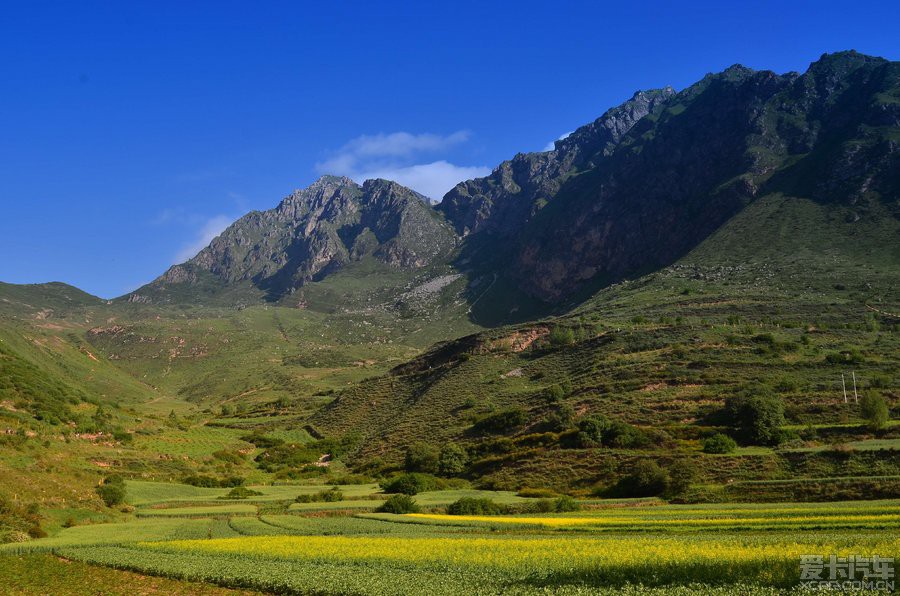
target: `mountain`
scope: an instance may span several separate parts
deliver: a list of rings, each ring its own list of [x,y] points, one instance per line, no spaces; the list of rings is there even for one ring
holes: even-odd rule
[[[462,234],[482,238],[470,243],[472,258],[478,253],[492,255],[518,287],[546,301],[561,301],[584,287],[590,288],[662,267],[677,260],[758,197],[779,192],[826,202],[839,202],[852,220],[879,202],[889,204],[897,215],[900,162],[897,127],[900,122],[900,64],[850,51],[824,56],[801,75],[756,71],[737,65],[702,80],[677,94],[670,88],[642,93],[556,144],[554,151],[519,155],[497,168],[490,176],[458,184],[438,207]]]
[[[375,477],[398,471],[411,444],[460,446],[469,464],[459,474],[475,484],[500,488],[545,487],[586,492],[610,488],[638,461],[694,461],[705,491],[694,500],[725,500],[762,494],[793,478],[804,478],[803,490],[827,492],[836,477],[900,478],[897,427],[866,428],[856,405],[842,399],[841,375],[855,375],[861,393],[879,396],[896,412],[900,308],[900,64],[849,52],[823,56],[804,73],[779,74],[734,66],[678,92],[668,87],[642,92],[556,143],[552,151],[517,155],[483,178],[460,183],[437,206],[394,182],[325,177],[283,199],[274,209],[244,215],[198,254],[128,296],[106,302],[64,284],[0,285],[0,484],[19,487],[33,501],[51,493],[62,524],[68,508],[104,511],[91,487],[111,469],[133,476],[177,481],[190,474],[248,477],[260,482],[335,475],[348,469]],[[721,417],[725,400],[750,390],[781,399],[787,421],[782,446],[748,445],[730,454],[704,454],[702,439],[730,429]],[[261,435],[284,440],[285,466],[275,474],[253,459],[263,451],[245,439]],[[320,435],[341,451],[330,470],[300,465]],[[580,428],[602,417],[608,437],[599,447],[579,443]]]
[[[272,211],[248,213],[197,255],[128,297],[130,301],[163,303],[195,300],[198,296],[230,303],[283,300],[299,289],[369,257],[388,268],[417,271],[435,264],[450,264],[467,279],[472,318],[488,324],[529,318],[571,306],[607,284],[653,271],[677,261],[757,198],[776,193],[841,204],[848,219],[858,218],[878,202],[898,213],[895,200],[900,166],[897,132],[900,115],[900,64],[850,51],[823,56],[803,74],[755,71],[738,64],[678,92],[670,87],[642,92],[557,142],[553,151],[520,154],[498,166],[489,176],[460,183],[435,207],[419,194],[389,181],[371,180],[360,186],[346,178],[324,177],[306,189],[294,192]]]
[[[270,211],[249,213],[234,223],[197,255],[185,263],[173,267],[157,279],[127,297],[132,302],[171,302],[173,292],[186,286],[212,295],[231,286],[239,286],[258,293],[273,301],[288,296],[307,283],[320,280],[351,263],[370,257],[389,268],[410,270],[421,269],[446,257],[454,247],[456,239],[452,230],[434,211],[425,197],[393,182],[382,180],[368,180],[361,186],[347,178],[324,176],[306,189],[295,191]]]

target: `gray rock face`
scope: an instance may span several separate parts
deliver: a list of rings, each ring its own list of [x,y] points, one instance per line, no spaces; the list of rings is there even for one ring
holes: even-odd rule
[[[361,186],[347,178],[324,176],[308,187],[294,192],[272,210],[251,213],[239,219],[188,262],[173,267],[150,285],[156,287],[197,282],[199,272],[208,272],[225,284],[247,281],[277,297],[291,292],[309,281],[319,279],[355,260],[370,256],[392,267],[420,268],[446,256],[455,247],[456,237],[449,225],[429,206],[425,197],[393,182],[382,180],[368,180]]]
[[[487,229],[502,234],[513,232],[530,220],[532,216],[556,195],[565,179],[577,171],[594,167],[597,158],[610,154],[622,137],[641,119],[652,112],[675,92],[670,86],[662,89],[636,93],[631,99],[610,110],[593,122],[579,128],[564,139],[556,142],[554,151],[516,155],[512,160],[503,162],[489,176],[460,183],[446,195],[438,207],[455,225],[457,232],[463,236]]]
[[[848,51],[824,56],[803,75],[757,71],[738,65],[709,76],[677,94],[670,88],[639,94],[556,144],[553,152],[519,155],[497,168],[489,177],[461,183],[448,194],[440,207],[473,248],[469,261],[491,254],[517,286],[529,293],[550,302],[562,300],[590,282],[610,281],[656,269],[676,261],[759,195],[773,193],[848,204],[861,211],[873,201],[895,206],[900,189],[900,156],[897,149],[900,132],[900,64]]]

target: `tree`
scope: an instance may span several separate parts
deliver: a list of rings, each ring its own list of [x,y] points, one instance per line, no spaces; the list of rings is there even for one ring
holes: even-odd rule
[[[609,420],[602,416],[592,416],[582,419],[578,424],[578,432],[576,437],[578,446],[584,448],[595,447],[599,447],[602,443],[605,433],[609,426]]]
[[[439,453],[435,448],[425,443],[420,442],[410,445],[407,449],[405,460],[405,469],[410,472],[415,472],[434,473],[438,471]]]
[[[448,506],[447,513],[451,515],[498,515],[505,512],[505,508],[489,499],[485,498],[463,497]]]
[[[549,340],[552,346],[558,347],[561,346],[567,346],[573,344],[575,340],[575,336],[574,332],[571,328],[556,326],[551,329],[549,336]]]
[[[883,396],[876,393],[867,393],[862,396],[860,403],[860,414],[867,422],[867,426],[873,431],[883,429],[886,425],[890,416],[887,404]]]
[[[725,454],[733,452],[737,448],[737,443],[729,436],[721,433],[717,433],[703,440],[703,450],[705,453],[716,454]]]
[[[523,424],[527,421],[528,417],[525,411],[520,408],[509,408],[489,415],[477,421],[472,427],[473,431],[480,433],[498,433],[507,432]]]
[[[400,493],[408,495],[413,495],[438,488],[437,483],[435,478],[426,474],[414,473],[407,473],[396,477],[388,481],[382,483],[383,490],[388,493]]]
[[[112,507],[123,503],[126,496],[126,488],[123,479],[119,476],[109,476],[95,490],[108,507]]]
[[[441,449],[438,461],[438,469],[439,473],[445,476],[453,476],[461,474],[465,471],[468,465],[469,458],[467,453],[462,447],[455,443],[447,443]]]
[[[404,494],[390,496],[376,511],[376,512],[399,514],[416,513],[420,510],[416,501],[409,496]]]
[[[777,445],[781,439],[781,427],[785,424],[783,403],[780,398],[770,393],[767,387],[758,385],[750,387],[726,400],[725,409],[730,422],[739,438],[747,443],[765,445]]]
[[[693,463],[687,459],[679,459],[672,463],[667,470],[669,478],[668,493],[673,496],[679,496],[685,494],[697,480],[697,471]]]
[[[623,496],[634,497],[645,497],[662,495],[668,489],[670,480],[668,473],[655,462],[648,460],[640,460],[633,468],[629,475],[622,478],[617,485],[617,492]]]

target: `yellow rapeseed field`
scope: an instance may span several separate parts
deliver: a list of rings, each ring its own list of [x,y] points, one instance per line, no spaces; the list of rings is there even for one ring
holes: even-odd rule
[[[762,540],[752,537],[726,536],[719,539],[699,539],[689,536],[656,536],[565,537],[535,537],[531,538],[467,536],[439,537],[355,536],[267,536],[141,543],[140,547],[153,550],[307,560],[356,561],[385,561],[405,563],[489,567],[510,570],[519,568],[537,570],[594,570],[645,567],[661,570],[676,567],[710,568],[723,569],[749,565],[758,568],[757,573],[765,574],[766,565],[784,563],[795,567],[801,555],[812,553],[895,554],[900,552],[900,539],[875,541],[864,548],[814,540],[793,541],[788,536],[778,540]]]

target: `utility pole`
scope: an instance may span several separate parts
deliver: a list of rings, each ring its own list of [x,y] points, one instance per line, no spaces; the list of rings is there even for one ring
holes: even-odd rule
[[[841,373],[842,380],[842,384],[844,399],[844,404],[848,403],[846,388],[844,373]]]
[[[853,383],[853,387],[854,393],[855,403],[858,404],[858,396],[857,392],[856,385],[855,371],[852,372]]]

